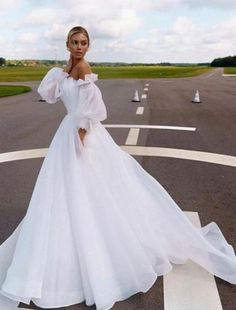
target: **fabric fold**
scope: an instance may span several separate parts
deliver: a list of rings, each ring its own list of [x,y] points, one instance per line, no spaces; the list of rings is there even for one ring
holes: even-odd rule
[[[168,273],[172,268],[172,263],[184,264],[189,258],[213,274],[231,283],[236,285],[236,256],[233,248],[224,236],[219,226],[214,221],[198,229],[194,226],[163,186],[153,177],[129,154],[117,145],[107,130],[100,122],[107,117],[106,108],[100,91],[95,82],[98,76],[94,74],[85,75],[85,80],[76,80],[64,73],[61,68],[55,68],[50,70],[40,84],[39,91],[51,104],[61,99],[67,111],[50,144],[37,178],[25,216],[13,233],[0,247],[0,310],[16,310],[19,302],[30,304],[30,300],[41,308],[60,308],[85,301],[88,306],[95,305],[97,310],[110,310],[115,302],[123,300],[139,292],[145,292],[152,287],[158,276]],[[78,128],[88,129],[82,144],[78,132]]]
[[[59,99],[61,94],[60,86],[60,82],[69,75],[68,73],[63,71],[61,68],[55,67],[51,69],[50,69],[45,76],[41,82],[37,90],[41,97],[48,103],[52,104],[56,103]]]

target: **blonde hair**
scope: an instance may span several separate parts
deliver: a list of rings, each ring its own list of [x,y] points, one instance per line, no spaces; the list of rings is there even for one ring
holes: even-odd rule
[[[67,46],[72,35],[76,34],[77,33],[81,33],[85,35],[87,37],[88,41],[88,47],[90,44],[90,40],[89,35],[87,31],[84,27],[80,26],[76,26],[71,29],[70,30],[68,33],[66,42]]]

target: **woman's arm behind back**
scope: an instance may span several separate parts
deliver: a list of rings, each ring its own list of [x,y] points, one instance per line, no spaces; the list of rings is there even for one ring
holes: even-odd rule
[[[72,70],[70,74],[73,78],[77,80],[77,79],[81,79],[85,80],[85,75],[88,74],[92,73],[91,67],[90,66],[87,62],[83,61],[81,62],[79,62]],[[84,136],[85,138],[86,131],[87,130],[83,128],[79,128],[78,132],[81,140],[83,143]]]

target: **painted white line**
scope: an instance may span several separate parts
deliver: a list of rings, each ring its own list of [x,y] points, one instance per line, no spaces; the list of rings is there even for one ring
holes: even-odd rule
[[[148,125],[130,124],[103,124],[104,127],[109,128],[136,128],[153,129],[159,129],[176,130],[194,131],[196,131],[196,128],[194,127],[175,126],[155,125]]]
[[[144,110],[144,107],[137,107],[136,114],[143,114]]]
[[[138,138],[140,129],[136,128],[131,128],[129,131],[128,137],[127,138],[125,144],[136,145],[137,143]]]
[[[236,74],[222,74],[223,77],[236,77]]]
[[[144,88],[144,91],[148,91],[148,88]]]
[[[144,85],[147,87],[150,85],[147,83]]]
[[[122,149],[132,155],[144,156],[165,157],[192,160],[205,162],[236,167],[236,156],[232,156],[228,155],[213,153],[199,151],[195,151],[183,149],[179,149],[156,147],[133,146],[123,145],[119,145]],[[5,153],[0,154],[0,163],[18,160],[36,158],[44,157],[46,155],[48,148],[44,148],[40,149],[35,149]]]
[[[43,157],[46,155],[48,148],[43,148],[39,149],[33,149],[17,151],[9,152],[0,154],[0,163],[5,162],[17,160],[29,159],[34,158],[38,158]]]
[[[166,157],[182,159],[192,160],[205,162],[236,167],[236,156],[232,156],[228,155],[213,153],[199,151],[195,151],[183,149],[166,148],[160,147],[154,147],[132,146],[127,146],[123,145],[125,146],[120,146],[122,149],[132,155],[145,156]]]
[[[144,99],[148,98],[147,97],[147,94],[142,94],[141,98]]]
[[[18,308],[18,310],[34,310],[36,309],[26,308]]]
[[[189,260],[184,264],[174,264],[172,270],[167,274],[163,276],[164,300],[164,310],[204,310],[208,309],[221,310],[223,309],[221,303],[214,276],[205,269],[191,260]],[[186,215],[196,227],[201,227],[200,219],[197,212],[184,212]]]

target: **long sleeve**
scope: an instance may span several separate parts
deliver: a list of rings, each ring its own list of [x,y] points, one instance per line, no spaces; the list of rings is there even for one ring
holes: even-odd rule
[[[49,103],[51,104],[56,103],[59,99],[61,94],[60,89],[60,82],[69,75],[68,73],[63,71],[62,69],[58,67],[53,67],[55,68],[50,69],[44,77],[39,86],[37,90],[41,97]]]
[[[85,80],[78,80],[77,84],[79,88],[79,99],[78,97],[79,102],[75,113],[76,119],[76,128],[84,128],[88,131],[92,129],[93,124],[99,121],[104,121],[107,117],[107,112],[106,107],[104,103],[100,89],[95,85],[94,80],[96,80],[96,74],[89,74],[85,76]]]

